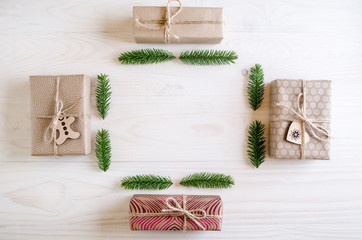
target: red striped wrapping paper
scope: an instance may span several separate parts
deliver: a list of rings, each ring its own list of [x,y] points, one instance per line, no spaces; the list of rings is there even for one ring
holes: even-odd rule
[[[196,230],[217,231],[221,231],[222,226],[223,204],[220,196],[214,195],[151,195],[142,194],[138,195],[134,195],[130,201],[130,216],[129,218],[131,230]],[[197,220],[199,224],[196,224],[195,221],[184,215],[175,216],[171,213],[162,211],[165,209],[169,209],[167,202],[168,199],[173,198],[184,209],[184,201],[183,197],[185,197],[185,210],[189,212],[198,212],[195,210],[202,210],[206,212],[206,217]],[[203,229],[198,225],[202,225]],[[186,221],[184,226],[185,219]]]

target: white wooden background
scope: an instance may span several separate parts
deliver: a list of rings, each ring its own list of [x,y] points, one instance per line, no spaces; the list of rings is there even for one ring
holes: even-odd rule
[[[305,0],[301,1],[269,0],[183,0],[185,6],[213,6],[224,7],[226,24],[225,39],[220,45],[166,45],[134,44],[130,20],[133,5],[165,5],[165,0],[71,0],[34,0],[1,0],[0,5],[0,142],[0,240],[43,239],[205,239],[213,238],[310,240],[323,239],[362,239],[362,93],[362,0]],[[332,119],[333,123],[332,157],[331,161],[267,160],[259,169],[252,168],[246,156],[246,135],[248,124],[254,119],[260,119],[269,127],[269,86],[261,109],[255,112],[249,108],[245,91],[247,82],[246,70],[256,63],[260,63],[264,66],[266,83],[278,78],[329,79],[333,81]],[[97,73],[110,74],[113,90],[113,100],[109,117],[104,122],[96,115],[94,99],[92,95],[92,133],[103,127],[110,130],[113,149],[113,161],[109,171],[104,173],[99,170],[94,155],[71,157],[30,157],[30,144],[29,75],[62,74],[75,74],[86,73],[95,84]],[[151,193],[220,194],[224,202],[224,223],[222,232],[130,232],[128,224],[128,202],[134,193]],[[206,67],[184,65],[177,61],[157,65],[137,66],[125,66],[117,63],[119,52],[147,47],[159,47],[178,53],[184,50],[202,48],[231,49],[237,51],[239,58],[235,65]],[[201,190],[184,188],[176,184],[166,191],[127,191],[120,188],[120,178],[129,175],[152,173],[171,176],[176,183],[185,175],[200,171],[220,172],[233,175],[236,181],[236,186],[228,190]]]

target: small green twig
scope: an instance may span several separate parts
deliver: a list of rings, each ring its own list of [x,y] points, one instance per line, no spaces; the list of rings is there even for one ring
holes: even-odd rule
[[[259,64],[255,64],[255,66],[250,69],[249,81],[248,86],[248,94],[249,98],[248,99],[250,107],[255,111],[256,110],[260,107],[264,98],[264,75],[262,66]]]
[[[123,64],[143,64],[158,63],[172,60],[176,57],[172,53],[166,50],[160,49],[142,49],[138,50],[134,50],[122,53],[121,54],[119,58],[119,61]]]
[[[95,148],[96,156],[98,160],[98,164],[99,168],[105,172],[108,170],[111,163],[111,145],[109,133],[106,129],[102,129],[97,132],[96,139],[96,144]]]
[[[214,173],[203,172],[199,173],[195,173],[185,177],[181,180],[180,184],[183,186],[201,188],[231,188],[234,184],[234,180],[231,175],[226,175],[218,173]]]
[[[170,178],[171,177],[166,177],[155,175],[149,174],[147,175],[142,175],[128,176],[122,179],[121,182],[121,186],[126,189],[130,190],[134,190],[138,189],[141,190],[145,189],[156,190],[161,190],[169,188],[173,183],[172,182]]]
[[[111,90],[110,81],[107,74],[102,74],[98,75],[98,76],[96,92],[96,100],[98,112],[102,119],[105,119],[108,114],[109,108],[110,108],[111,94]]]
[[[264,162],[266,150],[264,132],[265,134],[265,126],[260,121],[256,120],[250,124],[249,129],[248,144],[248,148],[247,152],[249,157],[249,159],[253,165],[257,168]]]
[[[219,50],[190,50],[192,51],[188,51],[182,52],[179,58],[184,64],[199,65],[222,65],[226,64],[235,63],[234,61],[238,58],[237,54],[233,51]]]

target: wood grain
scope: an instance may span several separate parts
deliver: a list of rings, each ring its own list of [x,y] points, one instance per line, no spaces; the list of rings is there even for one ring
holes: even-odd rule
[[[132,36],[131,17],[133,5],[164,5],[165,1],[116,1],[56,0],[16,1],[2,0],[0,4],[0,132],[0,207],[0,239],[14,240],[29,239],[206,239],[210,238],[311,240],[328,239],[362,239],[362,162],[360,157],[362,122],[362,2],[358,0],[337,1],[229,0],[220,1],[184,0],[184,5],[225,7],[226,39],[219,45],[190,45],[135,44]],[[259,119],[269,126],[269,85],[261,108],[254,113],[248,106],[246,91],[247,77],[245,73],[255,62],[263,65],[267,84],[276,78],[332,79],[332,159],[328,161],[303,161],[267,159],[260,169],[254,169],[248,161],[245,151],[247,127],[252,120]],[[105,174],[98,169],[95,156],[30,157],[29,75],[74,74],[84,73],[90,77],[94,90],[97,73],[108,73],[111,78],[113,97],[110,114],[104,122],[96,114],[94,94],[92,98],[92,134],[102,127],[110,130],[113,149],[113,161],[109,171]],[[225,207],[223,231],[219,233],[147,232],[130,232],[128,224],[128,201],[136,191],[125,191],[119,187],[121,177],[143,173],[152,173],[171,176],[176,184],[166,191],[142,191],[148,193],[221,194]],[[182,50],[207,48],[235,50],[240,56],[235,65],[210,67],[186,66],[177,61],[157,65],[125,66],[119,64],[117,58],[120,52],[149,47],[161,47],[179,54]],[[236,181],[235,187],[230,190],[201,190],[185,188],[176,183],[184,176],[197,171],[215,171],[233,175]]]

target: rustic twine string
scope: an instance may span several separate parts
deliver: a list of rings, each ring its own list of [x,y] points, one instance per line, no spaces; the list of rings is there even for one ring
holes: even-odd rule
[[[162,209],[162,212],[158,213],[130,213],[131,218],[132,217],[137,217],[158,216],[183,216],[184,219],[183,224],[183,231],[186,231],[187,219],[188,218],[191,220],[201,228],[199,229],[205,230],[205,227],[201,224],[199,220],[201,219],[208,218],[214,218],[218,219],[222,218],[222,215],[208,215],[205,210],[201,209],[190,210],[186,210],[186,195],[182,195],[183,201],[182,208],[180,205],[176,200],[176,199],[172,197],[168,197],[166,200],[166,206],[169,208],[165,209]]]
[[[158,30],[164,28],[164,39],[165,43],[170,43],[170,38],[173,37],[177,39],[179,39],[179,36],[172,32],[171,27],[173,19],[181,12],[182,8],[182,4],[180,0],[172,0],[168,0],[168,2],[166,8],[166,20],[163,26],[155,27],[141,23],[139,19],[135,19],[135,22],[139,24],[141,26],[148,29],[154,30]],[[174,1],[178,2],[179,6],[179,8],[172,16],[171,13],[171,9],[170,11],[171,3],[173,1]]]
[[[59,99],[59,88],[60,78],[58,75],[56,81],[56,86],[55,103],[54,114],[52,120],[46,129],[45,133],[44,134],[44,140],[47,142],[53,141],[54,155],[58,155],[56,140],[56,127],[59,121],[60,116],[62,113],[64,105],[62,101],[60,100]],[[51,133],[50,138],[47,138],[49,130]]]
[[[47,127],[44,133],[44,141],[48,143],[52,141],[53,141],[53,143],[54,155],[58,155],[58,151],[56,141],[56,127],[59,121],[59,118],[63,117],[67,117],[71,116],[76,117],[82,117],[85,115],[81,114],[74,114],[70,115],[66,114],[66,110],[67,111],[74,107],[82,98],[81,96],[78,101],[77,101],[67,108],[63,110],[64,106],[63,101],[59,99],[60,80],[60,76],[57,76],[56,81],[56,89],[55,100],[54,115],[50,116],[36,116],[36,118],[44,118],[48,119],[49,118],[53,120],[50,123]]]
[[[294,113],[297,118],[276,118],[271,121],[297,121],[302,122],[302,138],[301,151],[301,155],[300,159],[305,159],[305,146],[306,144],[305,139],[306,129],[308,129],[312,136],[316,139],[320,141],[325,142],[329,138],[331,138],[330,134],[327,129],[321,126],[316,124],[317,123],[330,122],[330,119],[312,119],[307,117],[306,110],[306,81],[301,80],[302,84],[302,93],[299,94],[297,98],[297,111],[290,107],[284,104],[280,103],[276,103],[276,105],[287,109]],[[317,132],[318,133],[324,137],[317,136]],[[301,100],[302,97],[302,102]]]
[[[188,218],[198,225],[202,230],[206,230],[205,229],[198,220],[201,219],[205,218],[207,214],[204,209],[189,210],[191,211],[186,210],[186,197],[187,196],[183,195],[183,201],[182,208],[180,205],[175,199],[171,197],[167,198],[166,203],[166,204],[169,209],[162,209],[162,212],[168,212],[172,214],[174,212],[182,214],[182,215],[184,219],[183,224],[183,228],[184,232],[186,230],[187,218]],[[197,216],[199,215],[196,213],[200,213],[201,211],[201,216]],[[175,206],[172,205],[173,202]]]

